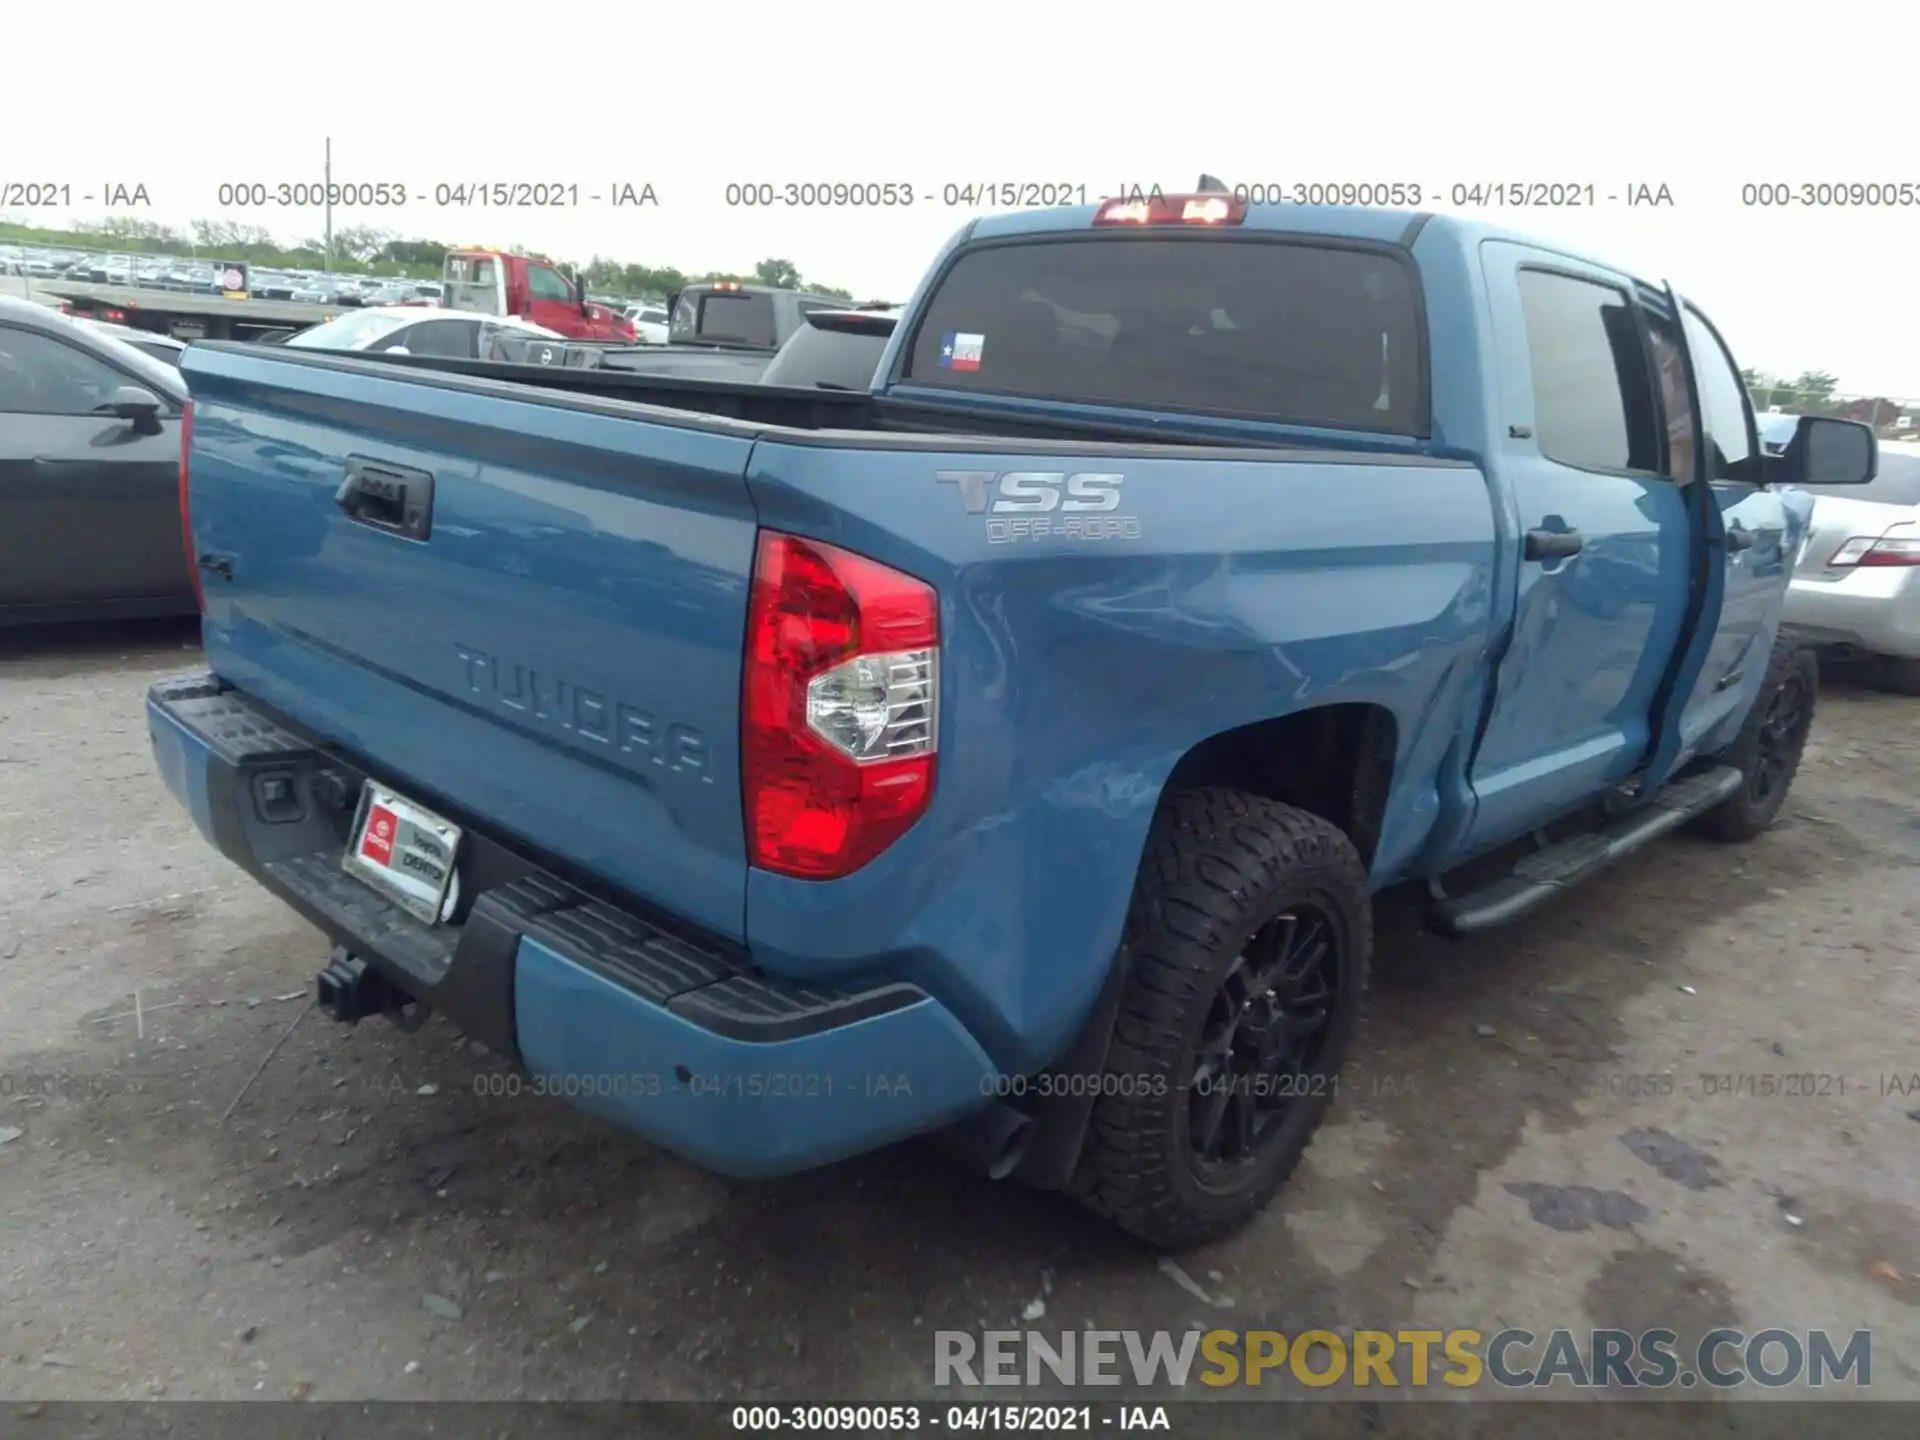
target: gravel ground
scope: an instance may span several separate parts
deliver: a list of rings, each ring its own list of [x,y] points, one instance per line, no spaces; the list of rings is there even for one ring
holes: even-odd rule
[[[150,679],[196,663],[190,630],[119,627],[0,640],[0,997],[0,1389],[8,1399],[873,1398],[931,1396],[934,1329],[1036,1328],[1673,1327],[1685,1340],[1715,1326],[1872,1329],[1875,1393],[1920,1399],[1920,704],[1829,683],[1805,766],[1781,823],[1747,848],[1667,840],[1521,926],[1461,945],[1425,935],[1404,898],[1384,899],[1372,1006],[1341,1099],[1293,1184],[1253,1228],[1167,1269],[1064,1201],[975,1180],[913,1145],[777,1184],[724,1182],[546,1099],[488,1097],[493,1064],[438,1021],[407,1037],[376,1020],[348,1030],[303,1012],[323,940],[205,846],[152,773],[140,700]],[[1729,1094],[1716,1076],[1817,1076],[1811,1095]]]

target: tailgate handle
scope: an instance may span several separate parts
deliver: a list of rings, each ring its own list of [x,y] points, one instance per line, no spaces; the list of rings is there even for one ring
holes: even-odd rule
[[[430,537],[435,477],[427,471],[356,458],[348,458],[345,477],[335,496],[335,504],[353,521],[384,532],[423,541]]]

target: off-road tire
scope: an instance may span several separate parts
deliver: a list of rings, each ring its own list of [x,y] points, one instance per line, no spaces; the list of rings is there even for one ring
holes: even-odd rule
[[[1297,1165],[1334,1094],[1365,989],[1372,942],[1371,900],[1366,869],[1348,836],[1324,819],[1296,808],[1231,789],[1198,789],[1166,798],[1150,832],[1122,939],[1130,962],[1102,1084],[1071,1188],[1088,1207],[1157,1249],[1184,1249],[1233,1232],[1259,1212]],[[1310,905],[1327,918],[1343,947],[1312,1087],[1303,1085],[1275,1134],[1272,1150],[1247,1162],[1244,1183],[1217,1189],[1202,1184],[1190,1158],[1188,1119],[1198,1040],[1216,994],[1251,939],[1286,909]]]
[[[1814,715],[1818,691],[1818,664],[1813,650],[1784,638],[1776,640],[1761,689],[1735,742],[1716,759],[1739,768],[1745,778],[1740,789],[1695,819],[1692,829],[1724,842],[1744,842],[1758,836],[1773,823],[1788,793],[1801,760]],[[1764,749],[1781,741],[1768,733],[1784,697],[1797,688],[1802,709],[1785,736],[1784,770],[1764,792],[1759,789]]]
[[[1871,682],[1876,688],[1898,694],[1920,696],[1920,659],[1884,656],[1878,658],[1871,672]]]

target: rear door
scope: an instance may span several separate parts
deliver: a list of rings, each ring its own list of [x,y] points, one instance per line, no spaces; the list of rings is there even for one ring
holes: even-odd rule
[[[1498,668],[1495,699],[1471,769],[1479,806],[1467,846],[1478,851],[1500,843],[1628,778],[1649,752],[1653,706],[1685,622],[1695,535],[1678,487],[1663,468],[1667,453],[1634,285],[1617,273],[1504,242],[1488,242],[1481,252],[1495,327],[1502,441],[1496,461],[1515,502],[1521,556],[1512,636]]]
[[[116,367],[75,342],[21,326],[0,325],[0,605],[66,605],[190,595],[178,520],[179,410],[143,376]],[[147,389],[162,401],[160,433],[143,435],[131,422],[100,411],[125,385]]]

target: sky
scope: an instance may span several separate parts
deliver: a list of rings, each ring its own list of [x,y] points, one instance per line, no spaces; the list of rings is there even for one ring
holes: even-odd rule
[[[1084,187],[1090,199],[1130,185],[1190,189],[1202,169],[1232,184],[1393,183],[1422,186],[1423,208],[1471,214],[1583,250],[1679,289],[1715,319],[1742,363],[1772,373],[1829,370],[1845,392],[1920,399],[1920,154],[1903,85],[1870,54],[1892,10],[1852,3],[1721,8],[1625,0],[1597,10],[1459,0],[1446,6],[1379,3],[1322,9],[1196,1],[1130,10],[995,0],[953,6],[749,0],[714,9],[578,0],[539,17],[522,7],[332,0],[324,16],[253,9],[235,38],[220,33],[231,9],[156,23],[150,5],[99,0],[81,39],[60,7],[14,7],[4,27],[10,57],[44,56],[45,65],[11,63],[0,96],[0,215],[51,224],[104,217],[108,186],[145,186],[150,206],[118,210],[169,224],[216,217],[261,225],[287,240],[321,233],[321,210],[220,205],[221,185],[320,181],[329,136],[335,181],[406,187],[404,208],[335,209],[335,219],[463,245],[526,244],[558,256],[741,272],[770,256],[863,298],[904,299],[941,243],[977,209],[944,203],[948,186],[1013,183]],[[729,184],[890,182],[910,188],[915,203],[893,208],[745,208],[727,203]],[[1904,182],[1907,207],[1760,206],[1743,203],[1744,186]],[[577,204],[508,210],[436,203],[437,187],[494,182],[577,187]],[[1518,183],[1594,189],[1592,207],[1487,210],[1467,192]],[[69,185],[72,207],[23,210],[4,191],[18,184]],[[608,199],[620,184],[653,186],[658,205],[617,208]],[[1671,206],[1627,206],[1633,186],[1668,189]]]

